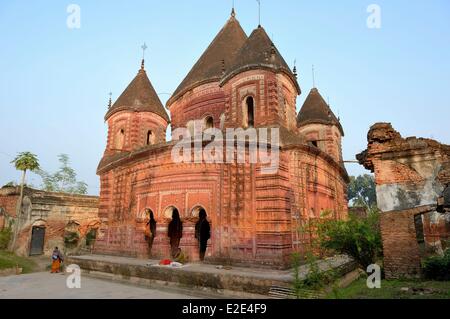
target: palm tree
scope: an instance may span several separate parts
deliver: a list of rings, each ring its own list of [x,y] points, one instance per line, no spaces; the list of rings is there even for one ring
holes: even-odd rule
[[[20,152],[16,157],[11,163],[13,163],[16,169],[22,171],[21,189],[20,192],[19,203],[16,214],[17,220],[15,227],[16,231],[14,232],[13,241],[11,247],[13,250],[15,243],[18,229],[19,225],[19,221],[23,198],[24,187],[25,183],[26,172],[27,170],[34,171],[39,169],[39,163],[36,155],[35,155],[30,152]]]

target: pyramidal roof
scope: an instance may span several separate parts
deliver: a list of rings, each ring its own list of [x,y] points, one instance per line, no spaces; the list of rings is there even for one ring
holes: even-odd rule
[[[176,99],[187,91],[198,85],[214,81],[219,81],[223,74],[223,69],[228,69],[232,60],[237,52],[242,46],[247,38],[246,34],[242,28],[239,22],[235,17],[234,9],[231,16],[226,23],[196,63],[188,74],[175,91],[167,103],[167,107],[176,100]]]
[[[297,117],[297,122],[298,126],[300,126],[315,123],[323,124],[327,124],[337,125],[343,136],[344,132],[339,120],[337,118],[319,92],[317,88],[313,88],[310,92],[301,108]]]
[[[267,34],[265,30],[261,25],[257,27],[236,54],[232,65],[228,68],[226,73],[223,78],[222,84],[235,75],[241,72],[257,68],[266,68],[285,73],[291,78],[300,94],[300,88],[295,76],[274,44]]]
[[[142,63],[141,68],[136,76],[108,111],[105,116],[105,120],[115,113],[124,110],[145,111],[154,113],[160,116],[169,122],[170,120],[161,102],[148,77]]]

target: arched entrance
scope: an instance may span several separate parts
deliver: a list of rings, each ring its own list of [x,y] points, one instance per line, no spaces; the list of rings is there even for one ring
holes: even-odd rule
[[[195,226],[195,238],[197,241],[198,248],[199,258],[202,262],[204,260],[208,244],[210,240],[211,236],[211,225],[207,218],[207,214],[206,209],[199,205],[192,208],[191,215],[197,219]]]
[[[172,215],[174,210],[177,209],[179,211],[177,208],[178,207],[173,206],[169,206],[165,208],[163,212],[163,217],[166,219],[172,219]]]

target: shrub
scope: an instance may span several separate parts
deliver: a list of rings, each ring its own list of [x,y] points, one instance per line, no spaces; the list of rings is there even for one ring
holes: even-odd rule
[[[444,256],[435,256],[427,258],[423,263],[423,273],[425,278],[433,280],[446,281],[450,280],[450,249],[447,249],[444,254]]]
[[[319,266],[319,260],[312,252],[307,252],[304,257],[308,268],[308,272],[302,280],[300,273],[301,257],[300,253],[294,253],[292,256],[292,260],[294,272],[294,277],[293,286],[294,294],[297,299],[308,297],[311,290],[320,291],[330,285],[334,286],[337,282],[338,274],[335,270],[330,267],[330,269],[326,271],[321,270]]]
[[[12,236],[12,231],[10,227],[7,227],[0,231],[0,250],[8,249],[7,248],[8,246]]]
[[[91,229],[86,235],[86,245],[89,246],[90,246],[95,242],[96,238],[96,231],[95,229]]]
[[[324,212],[321,219],[315,220],[311,222],[307,226],[311,234],[316,234],[312,241],[313,249],[332,251],[350,256],[365,270],[371,264],[375,263],[382,253],[382,243],[379,225],[379,212],[375,210],[371,210],[365,218],[352,215],[346,220],[336,220],[330,218],[330,212]]]
[[[80,236],[78,232],[66,231],[64,235],[64,242],[66,246],[66,247],[71,248],[75,247],[78,243],[80,238]]]

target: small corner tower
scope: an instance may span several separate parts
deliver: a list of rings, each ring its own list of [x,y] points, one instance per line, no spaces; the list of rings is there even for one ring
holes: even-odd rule
[[[304,136],[310,146],[316,147],[332,156],[338,163],[342,163],[342,144],[341,142],[344,132],[339,120],[332,111],[319,92],[317,88],[313,88],[310,92],[301,108],[297,117],[297,124],[300,134]]]
[[[135,150],[146,146],[165,142],[166,138],[166,130],[170,120],[161,102],[148,77],[144,67],[144,60],[142,60],[141,68],[136,76],[112,106],[110,106],[105,116],[105,120],[108,124],[108,140],[105,155],[119,152]]]

